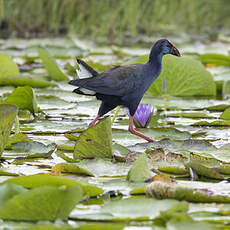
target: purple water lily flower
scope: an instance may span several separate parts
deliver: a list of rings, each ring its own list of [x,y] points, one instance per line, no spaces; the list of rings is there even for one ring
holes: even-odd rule
[[[147,104],[139,104],[139,105],[134,115],[134,125],[138,128],[146,128],[150,120],[152,112],[152,108],[151,104],[145,105]],[[127,110],[128,115],[129,115],[129,111]]]

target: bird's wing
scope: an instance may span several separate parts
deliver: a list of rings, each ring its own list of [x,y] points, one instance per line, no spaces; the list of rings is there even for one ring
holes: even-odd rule
[[[87,78],[83,79],[75,80],[68,82],[72,85],[75,85],[80,87],[83,88],[94,91],[94,92],[108,95],[123,96],[128,93],[133,91],[139,87],[141,87],[141,86],[143,79],[141,72],[141,70],[142,64],[134,64],[136,65],[118,66],[114,67],[100,74],[95,77]]]

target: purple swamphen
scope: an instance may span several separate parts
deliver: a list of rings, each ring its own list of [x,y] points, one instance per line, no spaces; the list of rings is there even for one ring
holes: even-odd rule
[[[73,91],[74,93],[91,96],[96,96],[97,99],[102,101],[96,118],[91,122],[89,126],[93,126],[99,118],[107,113],[116,107],[120,105],[128,108],[130,115],[129,130],[130,132],[143,138],[149,142],[153,142],[153,139],[135,130],[133,126],[133,121],[135,112],[144,94],[151,85],[154,82],[161,72],[162,60],[163,55],[170,54],[180,56],[179,52],[171,42],[166,39],[161,39],[156,42],[152,48],[150,53],[148,62],[144,64],[133,64],[122,66],[114,66],[105,72],[99,73],[92,68],[83,61],[79,59],[77,59],[80,68],[77,72],[80,79],[70,81],[69,84],[79,87]]]

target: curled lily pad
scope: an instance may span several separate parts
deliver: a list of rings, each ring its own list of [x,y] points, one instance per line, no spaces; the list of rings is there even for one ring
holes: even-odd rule
[[[39,51],[39,56],[41,57],[43,64],[45,67],[51,78],[58,81],[64,80],[68,80],[69,79],[59,68],[55,62],[44,49],[40,48]]]
[[[77,158],[91,158],[95,157],[104,158],[111,158],[112,156],[112,137],[111,126],[111,122],[109,117],[106,117],[99,122],[94,126],[89,128],[81,133],[79,137],[76,142],[74,150],[74,157]]]
[[[30,77],[14,76],[10,76],[12,77],[0,77],[0,86],[5,86],[9,85],[16,86],[23,86],[27,85],[32,87],[35,88],[41,88],[52,87],[56,87],[57,85],[53,83],[43,80],[37,79]]]
[[[1,155],[9,136],[11,129],[18,111],[17,107],[15,105],[5,104],[0,104],[0,155]]]
[[[25,86],[23,87],[19,87],[14,90],[8,97],[4,102],[7,103],[16,105],[19,109],[26,109],[33,113],[37,113],[38,111],[37,103],[35,95],[32,88],[29,86]]]
[[[58,163],[60,164],[56,164],[52,169],[52,171],[60,170],[61,172],[68,173],[78,174],[81,175],[94,176],[91,172],[85,169],[81,168],[75,164],[69,163]]]
[[[149,168],[146,155],[145,154],[141,154],[137,160],[134,163],[132,167],[129,171],[127,176],[127,180],[134,182],[143,182],[149,179],[154,175],[152,171]]]
[[[0,79],[4,77],[8,77],[17,76],[19,75],[19,69],[16,63],[14,63],[12,59],[6,55],[4,54],[0,54]]]
[[[171,199],[184,200],[192,202],[200,202],[207,203],[211,202],[222,203],[230,203],[230,199],[229,192],[230,187],[229,184],[218,184],[218,186],[213,186],[213,183],[197,182],[192,182],[168,183],[160,181],[153,181],[148,187],[147,185],[146,193],[149,197],[153,197],[159,199]]]
[[[0,189],[10,186],[9,191],[10,189],[11,195],[5,198],[4,203],[0,208],[0,218],[10,220],[54,220],[58,218],[65,219],[67,218],[69,214],[75,206],[82,198],[82,190],[79,186],[69,187],[60,187],[60,188],[49,186],[44,186],[30,190],[26,191],[23,187],[16,185],[6,185],[8,184],[0,186]],[[19,192],[17,192],[19,187],[21,187]]]
[[[228,108],[221,114],[220,118],[223,119],[230,120],[230,108]]]

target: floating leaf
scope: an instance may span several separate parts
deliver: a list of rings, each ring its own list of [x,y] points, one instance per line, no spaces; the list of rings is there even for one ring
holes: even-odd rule
[[[11,149],[12,145],[13,144],[19,142],[26,141],[30,141],[30,139],[27,135],[20,132],[21,133],[18,133],[15,135],[9,138],[9,139],[6,144],[5,149]]]
[[[106,213],[110,213],[114,218],[118,219],[127,219],[125,220],[132,219],[141,218],[142,216],[142,219],[153,219],[157,217],[159,215],[161,211],[165,211],[174,207],[180,208],[177,205],[182,204],[174,200],[164,200],[158,201],[153,199],[141,198],[131,198],[129,199],[125,199],[117,201],[112,201],[107,204],[102,208],[101,212]]]
[[[62,187],[60,188],[48,186],[43,186],[41,187],[32,189],[32,190],[21,192],[21,191],[17,194],[11,195],[11,199],[8,198],[5,202],[0,208],[0,218],[10,220],[54,220],[58,218],[65,219],[67,218],[69,214],[75,206],[82,198],[82,191],[79,186],[69,187]],[[13,190],[16,185],[10,185]],[[5,188],[8,185],[2,185],[1,187]],[[16,186],[17,189],[20,186]],[[21,189],[23,190],[23,186]]]
[[[5,86],[9,85],[14,86],[30,86],[34,88],[41,88],[52,87],[56,87],[57,85],[53,83],[43,80],[33,79],[35,78],[29,77],[25,77],[19,76],[21,77],[15,76],[11,77],[0,77],[0,86]]]
[[[60,170],[61,172],[68,173],[78,174],[81,175],[94,176],[91,172],[85,169],[81,168],[75,164],[67,163],[58,163],[60,164],[56,164],[52,169],[52,171]]]
[[[30,176],[22,176],[9,179],[3,182],[2,184],[9,183],[20,185],[26,188],[34,188],[42,186],[54,186],[59,187],[64,185],[65,186],[69,187],[76,186],[80,186],[84,192],[84,194],[89,194],[89,196],[97,196],[104,192],[103,191],[102,189],[92,185],[86,184],[81,183],[75,180],[58,176],[38,175],[32,175]]]
[[[213,64],[218,66],[221,65],[226,66],[230,66],[230,57],[222,54],[207,53],[205,54],[201,54],[199,58],[200,58],[201,62],[204,64]]]
[[[52,143],[54,144],[44,145],[43,143],[34,141],[22,141],[20,142],[19,142],[12,144],[12,150],[16,150],[21,152],[25,152],[27,158],[30,157],[47,157],[51,155],[54,151],[56,148],[56,144]]]
[[[4,102],[7,103],[16,105],[19,109],[26,109],[30,111],[32,113],[37,113],[38,111],[37,103],[35,95],[32,88],[29,86],[26,86],[22,87],[17,87],[8,97]]]
[[[99,122],[94,126],[89,128],[80,134],[79,138],[76,142],[74,150],[74,158],[91,158],[95,157],[106,158],[112,158],[112,137],[111,126],[111,122],[109,117],[106,117]]]
[[[220,118],[223,119],[230,120],[230,108],[228,108],[221,114]]]
[[[39,49],[39,55],[42,60],[44,66],[52,79],[59,81],[65,80],[69,80],[69,79],[59,68],[55,62],[44,49],[40,48]]]
[[[1,155],[4,149],[4,147],[7,142],[12,126],[15,120],[16,115],[18,110],[16,106],[7,104],[0,104],[0,155]]]
[[[173,183],[167,183],[159,181],[155,181],[151,183],[151,184],[147,186],[146,193],[149,197],[153,197],[159,199],[171,199],[184,200],[192,202],[200,202],[207,203],[211,202],[222,203],[230,203],[230,199],[229,192],[230,187],[229,184],[218,184],[217,186],[213,186],[213,183],[197,182],[193,182],[185,183],[187,182]]]
[[[163,59],[162,71],[160,75],[156,81],[152,84],[147,93],[153,95],[162,95],[162,79],[164,75],[166,79],[168,87],[168,95],[181,96],[204,95],[216,95],[216,86],[212,76],[203,66],[202,64],[194,59],[187,57],[180,57],[180,58],[170,55],[166,55]],[[141,56],[130,61],[126,64],[140,63],[144,63],[148,61],[148,56]]]
[[[141,154],[137,160],[134,163],[132,167],[129,171],[127,176],[127,180],[134,182],[143,182],[153,177],[153,173],[149,168],[146,155],[145,154]]]
[[[12,59],[6,55],[4,54],[0,54],[0,79],[4,77],[8,77],[17,76],[19,75],[19,69],[16,63],[14,63]]]

